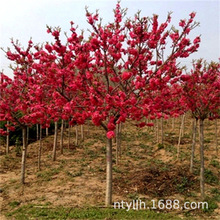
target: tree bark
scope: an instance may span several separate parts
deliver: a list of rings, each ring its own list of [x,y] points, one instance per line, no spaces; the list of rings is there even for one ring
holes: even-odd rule
[[[156,128],[157,126],[156,131],[156,142],[159,143],[159,121],[160,120],[156,119]]]
[[[193,173],[194,160],[195,148],[196,143],[196,139],[197,125],[198,119],[193,119],[192,126],[192,144],[191,153],[190,168],[190,173]]]
[[[27,127],[23,127],[22,130],[22,136],[23,142],[22,151],[22,155],[21,170],[21,183],[24,184],[25,182],[25,174],[26,162],[27,146]]]
[[[110,206],[112,203],[112,139],[107,139],[106,156],[106,163],[107,161],[106,166],[106,198],[105,203],[106,207]]]
[[[179,136],[177,150],[177,158],[179,158],[180,152],[181,136],[182,138],[183,126],[184,122],[185,114],[182,116],[181,123],[179,132]]]
[[[204,185],[204,120],[200,119],[200,186],[201,198],[203,199],[205,198]]]
[[[56,159],[56,151],[57,145],[58,131],[58,122],[53,123],[55,124],[54,139],[53,149],[53,153],[52,160],[55,161]]]
[[[164,125],[163,121],[163,117],[161,117],[161,143],[163,146],[164,140],[164,126],[163,123]]]
[[[30,130],[28,126],[27,128],[27,146],[29,143],[29,130]]]
[[[42,144],[42,125],[40,125],[39,141],[38,154],[38,171],[42,170],[41,169],[41,158]]]
[[[62,120],[61,123],[61,130],[60,143],[60,150],[62,156],[63,153],[63,142],[64,128],[64,120]]]
[[[70,139],[71,129],[71,125],[69,123],[68,136],[68,150],[70,150]]]
[[[46,131],[46,137],[50,136],[49,135],[49,130],[47,126]]]
[[[184,112],[182,119],[182,131],[181,135],[183,138],[185,131],[185,114]]]
[[[81,138],[83,142],[84,140],[84,125],[81,125]]]
[[[10,154],[9,153],[9,128],[7,127],[7,133],[8,135],[6,137],[6,155]],[[9,125],[9,121],[7,121],[7,126],[10,126]]]
[[[78,137],[79,139],[78,135],[79,137],[78,132],[78,125],[75,125],[76,138],[75,139],[75,145],[78,146]]]
[[[120,125],[122,124],[117,124],[116,127],[116,165],[120,164],[119,163],[119,157],[121,157],[121,132]]]
[[[36,126],[36,139],[39,140],[39,127],[37,123]]]
[[[215,137],[216,151],[217,156],[218,154],[218,121],[217,120],[219,119],[216,119],[215,122]]]

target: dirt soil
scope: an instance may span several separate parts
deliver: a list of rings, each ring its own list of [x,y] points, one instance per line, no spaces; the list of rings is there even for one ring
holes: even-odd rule
[[[67,146],[68,134],[68,129],[65,133],[64,150],[64,154],[60,155],[59,146],[57,150],[57,159],[54,163],[51,156],[52,154],[53,136],[45,137],[43,141],[43,145],[41,171],[37,171],[37,156],[38,142],[32,143],[28,148],[28,153],[26,169],[26,181],[25,185],[20,184],[20,172],[21,156],[16,153],[14,145],[10,147],[10,155],[4,156],[4,147],[0,145],[0,212],[6,213],[14,208],[12,203],[17,202],[18,206],[29,204],[43,204],[47,203],[52,206],[61,205],[71,207],[79,207],[94,206],[103,207],[105,199],[105,134],[101,129],[88,124],[84,129],[85,131],[85,140],[79,142],[79,146],[74,145],[75,135],[73,129],[71,135],[71,145],[69,150]],[[117,166],[115,162],[115,143],[113,149],[113,201],[127,201],[136,198],[154,199],[167,198],[177,198],[183,201],[186,199],[193,201],[200,201],[199,192],[199,149],[197,144],[196,151],[195,173],[190,175],[189,170],[191,127],[191,123],[189,119],[186,122],[185,135],[181,144],[181,156],[179,161],[176,156],[176,140],[178,140],[179,122],[176,120],[175,130],[171,129],[171,121],[167,121],[165,125],[165,142],[163,146],[159,148],[155,135],[156,129],[152,128],[146,128],[139,130],[130,122],[123,126],[122,141],[122,155]],[[219,168],[209,163],[214,160],[220,163],[219,157],[216,154],[214,142],[214,128],[212,124],[207,124],[205,154],[205,166],[212,171],[215,176],[220,180],[220,173]],[[216,188],[220,190],[219,184],[206,184],[206,193],[211,196],[211,189]],[[220,213],[219,207],[211,214],[214,220]],[[5,219],[1,215],[0,219]]]
[[[126,176],[122,176],[113,183],[118,190],[117,192],[122,193],[129,191],[131,193],[139,193],[144,195],[153,196],[157,196],[161,197],[166,196],[172,196],[182,190],[182,192],[186,193],[190,191],[195,190],[198,186],[199,182],[197,176],[194,175],[188,172],[188,166],[181,167],[183,166],[177,167],[171,167],[167,170],[160,170],[156,165],[152,165],[151,167],[133,172],[130,176],[131,181],[128,183],[126,183],[127,178]]]

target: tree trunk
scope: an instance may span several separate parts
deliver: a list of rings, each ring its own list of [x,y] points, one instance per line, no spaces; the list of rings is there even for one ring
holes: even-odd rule
[[[46,137],[50,136],[49,135],[49,130],[47,126],[46,131]]]
[[[156,131],[156,142],[159,143],[159,121],[160,120],[156,119],[156,128],[157,126]]]
[[[204,120],[200,119],[200,190],[202,199],[206,198],[205,197],[204,186]]]
[[[55,124],[54,139],[53,149],[53,153],[52,160],[55,161],[56,159],[56,151],[57,145],[58,131],[58,122],[57,121],[53,124]]]
[[[161,143],[163,146],[164,140],[164,126],[163,123],[164,125],[163,121],[163,117],[161,117]]]
[[[196,139],[197,125],[198,119],[193,119],[192,128],[192,144],[191,153],[190,168],[190,173],[193,173],[194,160],[195,148],[196,143]]]
[[[218,154],[218,121],[217,120],[219,119],[216,119],[215,122],[215,137],[216,151],[217,156]]]
[[[121,160],[122,150],[121,145],[121,141],[122,127],[122,123],[120,123],[119,126],[119,156]]]
[[[81,125],[81,138],[83,142],[84,140],[84,125]]]
[[[185,112],[182,118],[182,131],[181,136],[183,137],[185,132],[185,128],[184,130],[185,126]]]
[[[117,124],[116,127],[116,165],[120,164],[119,163],[119,157],[121,157],[121,134],[120,125],[122,124]]]
[[[27,146],[29,143],[29,130],[30,130],[28,126],[27,128]]]
[[[63,129],[65,133],[67,126],[67,122],[68,121],[64,120],[64,128]]]
[[[25,172],[26,162],[27,146],[27,127],[23,127],[22,130],[22,138],[23,142],[22,153],[21,171],[21,183],[24,184],[25,182]]]
[[[37,123],[36,126],[36,139],[39,140],[39,127]]]
[[[70,150],[70,139],[71,129],[71,125],[69,123],[68,136],[68,150]]]
[[[60,143],[60,150],[62,156],[63,153],[63,142],[64,128],[64,120],[62,120],[61,123],[61,130]]]
[[[9,128],[7,127],[7,133],[8,135],[6,137],[6,155],[9,154]],[[10,126],[9,125],[9,121],[7,121],[7,126]]]
[[[184,122],[185,114],[182,116],[181,123],[179,132],[179,136],[177,150],[177,158],[179,158],[180,152],[181,136],[182,138],[183,126]]]
[[[111,205],[112,203],[112,139],[107,139],[106,156],[106,163],[107,161],[106,166],[106,198],[105,203],[106,207]]]
[[[40,125],[39,141],[38,154],[38,171],[42,170],[41,169],[41,158],[42,144],[42,125]]]
[[[78,146],[78,135],[79,137],[78,132],[78,127],[79,126],[75,125],[76,138],[75,139],[75,145]]]

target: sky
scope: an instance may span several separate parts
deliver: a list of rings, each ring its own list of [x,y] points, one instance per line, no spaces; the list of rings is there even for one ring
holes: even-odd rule
[[[54,27],[60,26],[63,32],[68,32],[70,25],[70,21],[72,21],[79,26],[79,30],[84,29],[86,32],[90,27],[86,21],[85,12],[85,6],[88,6],[89,12],[95,12],[98,8],[100,16],[103,18],[103,23],[111,22],[113,18],[113,10],[118,0],[7,0],[1,3],[0,12],[0,47],[7,48],[12,48],[11,42],[11,38],[20,42],[25,48],[30,37],[34,43],[50,42],[54,40],[46,31],[46,25]],[[190,69],[191,65],[192,59],[196,59],[203,58],[209,62],[213,60],[217,62],[220,57],[220,0],[196,0],[192,1],[188,0],[177,0],[173,1],[161,0],[121,0],[121,8],[128,8],[127,17],[133,17],[136,12],[141,10],[141,15],[147,17],[152,17],[153,13],[159,15],[159,21],[164,22],[168,12],[172,11],[172,24],[177,28],[180,19],[188,18],[191,12],[196,12],[195,20],[200,22],[200,26],[193,30],[190,39],[192,39],[201,34],[201,45],[198,52],[197,52],[186,59],[180,61]],[[8,67],[10,63],[5,57],[4,51],[0,51],[0,71],[12,77],[12,72]]]

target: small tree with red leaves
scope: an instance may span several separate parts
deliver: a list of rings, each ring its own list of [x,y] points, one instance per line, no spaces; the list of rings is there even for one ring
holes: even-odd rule
[[[193,68],[189,75],[184,75],[181,77],[182,81],[183,93],[183,100],[188,106],[192,113],[192,115],[195,119],[199,119],[200,139],[200,164],[201,162],[200,171],[200,185],[201,197],[203,198],[205,197],[204,184],[205,181],[204,176],[204,119],[213,119],[219,117],[220,99],[220,63],[216,63],[212,62],[209,64],[200,60],[193,63]]]
[[[27,144],[27,128],[35,124],[40,124],[44,126],[48,126],[49,122],[48,118],[46,114],[44,114],[45,110],[45,106],[42,100],[46,97],[44,91],[48,91],[39,84],[40,80],[38,76],[32,67],[34,61],[34,57],[31,51],[33,47],[32,41],[28,41],[28,46],[26,50],[22,49],[17,42],[12,41],[12,44],[15,50],[13,53],[10,49],[5,53],[8,59],[14,62],[14,64],[12,67],[14,75],[14,79],[11,79],[3,74],[0,86],[1,93],[0,102],[0,121],[8,121],[14,126],[9,126],[10,130],[14,129],[15,125],[21,127],[22,131],[23,146],[22,150],[21,175],[21,181],[24,185],[25,181],[25,168],[26,164]]]

